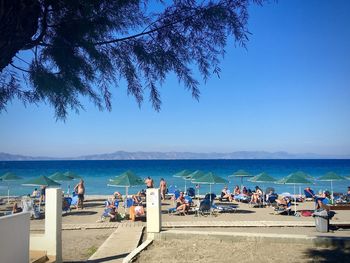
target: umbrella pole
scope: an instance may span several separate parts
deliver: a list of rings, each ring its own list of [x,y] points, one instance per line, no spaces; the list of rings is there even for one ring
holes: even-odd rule
[[[184,193],[187,194],[186,191],[187,186],[186,182],[187,180],[185,178],[185,186]]]
[[[128,187],[126,187],[126,194],[124,195],[126,195],[125,199],[124,212],[126,214],[127,207],[128,195]]]
[[[297,211],[296,202],[296,190],[295,189],[296,187],[294,183],[294,201],[295,211],[295,215]]]
[[[331,182],[331,204],[333,204],[334,198],[333,188],[332,183],[332,179]]]
[[[211,184],[209,184],[210,188],[210,193],[209,191],[210,199],[210,211],[212,215],[212,208],[211,195]]]
[[[70,194],[70,184],[68,184],[68,198]]]
[[[9,183],[7,183],[8,189],[8,196],[7,203],[11,203],[9,201],[10,192]]]

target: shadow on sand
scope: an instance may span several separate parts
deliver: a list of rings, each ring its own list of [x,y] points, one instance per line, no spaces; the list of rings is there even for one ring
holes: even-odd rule
[[[305,256],[308,258],[312,259],[312,262],[349,262],[350,256],[350,244],[349,240],[334,239],[330,238],[327,240],[328,246],[326,247],[319,246],[315,248],[309,249],[305,252]]]
[[[97,214],[99,212],[91,211],[86,211],[80,210],[76,211],[77,210],[66,213],[62,214],[63,218],[65,216],[72,216],[70,215],[79,216],[84,216]]]

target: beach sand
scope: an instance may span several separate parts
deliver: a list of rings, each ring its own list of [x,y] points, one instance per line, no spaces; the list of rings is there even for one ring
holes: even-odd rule
[[[304,245],[294,245],[290,250],[291,244],[268,244],[251,242],[233,243],[217,242],[213,240],[197,240],[189,238],[178,242],[156,242],[143,252],[137,262],[199,262],[203,261],[210,262],[226,261],[231,262],[238,258],[242,262],[250,262],[254,259],[271,262],[277,262],[286,257],[291,262],[303,262],[308,261],[310,255],[323,257],[327,257],[327,250]],[[170,199],[162,204],[162,222],[201,221],[282,221],[314,221],[313,217],[301,217],[274,215],[272,208],[253,208],[246,204],[240,203],[238,210],[234,213],[224,213],[217,216],[196,217],[192,215],[180,216],[167,214],[167,210],[175,205]],[[63,260],[66,262],[85,262],[93,253],[116,228],[104,229],[62,230]],[[209,229],[205,227],[198,230],[234,232],[271,233],[282,234],[300,234],[313,236],[317,235],[350,236],[350,230],[341,230],[323,234],[316,232],[315,227],[287,227],[213,228]],[[73,210],[69,213],[63,215],[62,220],[63,225],[72,224],[95,224],[103,212],[105,196],[87,197],[85,209],[81,210]],[[44,225],[44,219],[30,221],[32,233],[41,233]],[[350,210],[345,211],[337,211],[332,221],[350,221]],[[313,208],[313,202],[298,203],[298,210]],[[119,212],[124,214],[124,208],[119,207]],[[350,255],[348,250],[342,250],[346,255]]]
[[[350,257],[350,249],[340,249],[316,247],[311,245],[299,244],[291,244],[268,242],[269,243],[257,242],[222,242],[215,240],[209,240],[205,239],[199,240],[195,238],[186,238],[186,239],[174,241],[156,241],[147,249],[141,253],[135,262],[141,263],[146,262],[157,262],[161,263],[186,262],[238,262],[242,263],[249,262],[346,262],[346,258]]]

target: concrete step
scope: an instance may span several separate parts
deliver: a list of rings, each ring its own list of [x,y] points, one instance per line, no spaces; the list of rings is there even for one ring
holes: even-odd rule
[[[47,256],[46,251],[31,250],[30,253],[30,258],[29,263],[44,263],[48,261],[50,259]]]

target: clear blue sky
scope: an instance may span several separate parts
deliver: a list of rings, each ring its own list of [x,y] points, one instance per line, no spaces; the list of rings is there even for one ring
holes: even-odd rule
[[[125,86],[121,85],[113,94],[113,112],[100,112],[88,102],[84,103],[87,109],[78,115],[72,112],[66,122],[56,122],[53,110],[46,105],[24,107],[21,103],[14,101],[0,117],[0,152],[38,156],[75,156],[88,154],[113,152],[118,150],[135,151],[166,151],[227,152],[243,150],[286,151],[293,153],[350,154],[350,1],[345,0],[327,1],[294,1],[280,0],[261,7],[253,6],[250,12],[249,28],[252,33],[247,50],[230,44],[227,48],[227,54],[221,65],[223,69],[219,80],[215,75],[207,83],[201,82],[201,97],[199,102],[192,99],[191,94],[170,75],[161,90],[163,104],[161,112],[157,113],[152,109],[147,97],[140,110],[133,97],[127,97]]]

